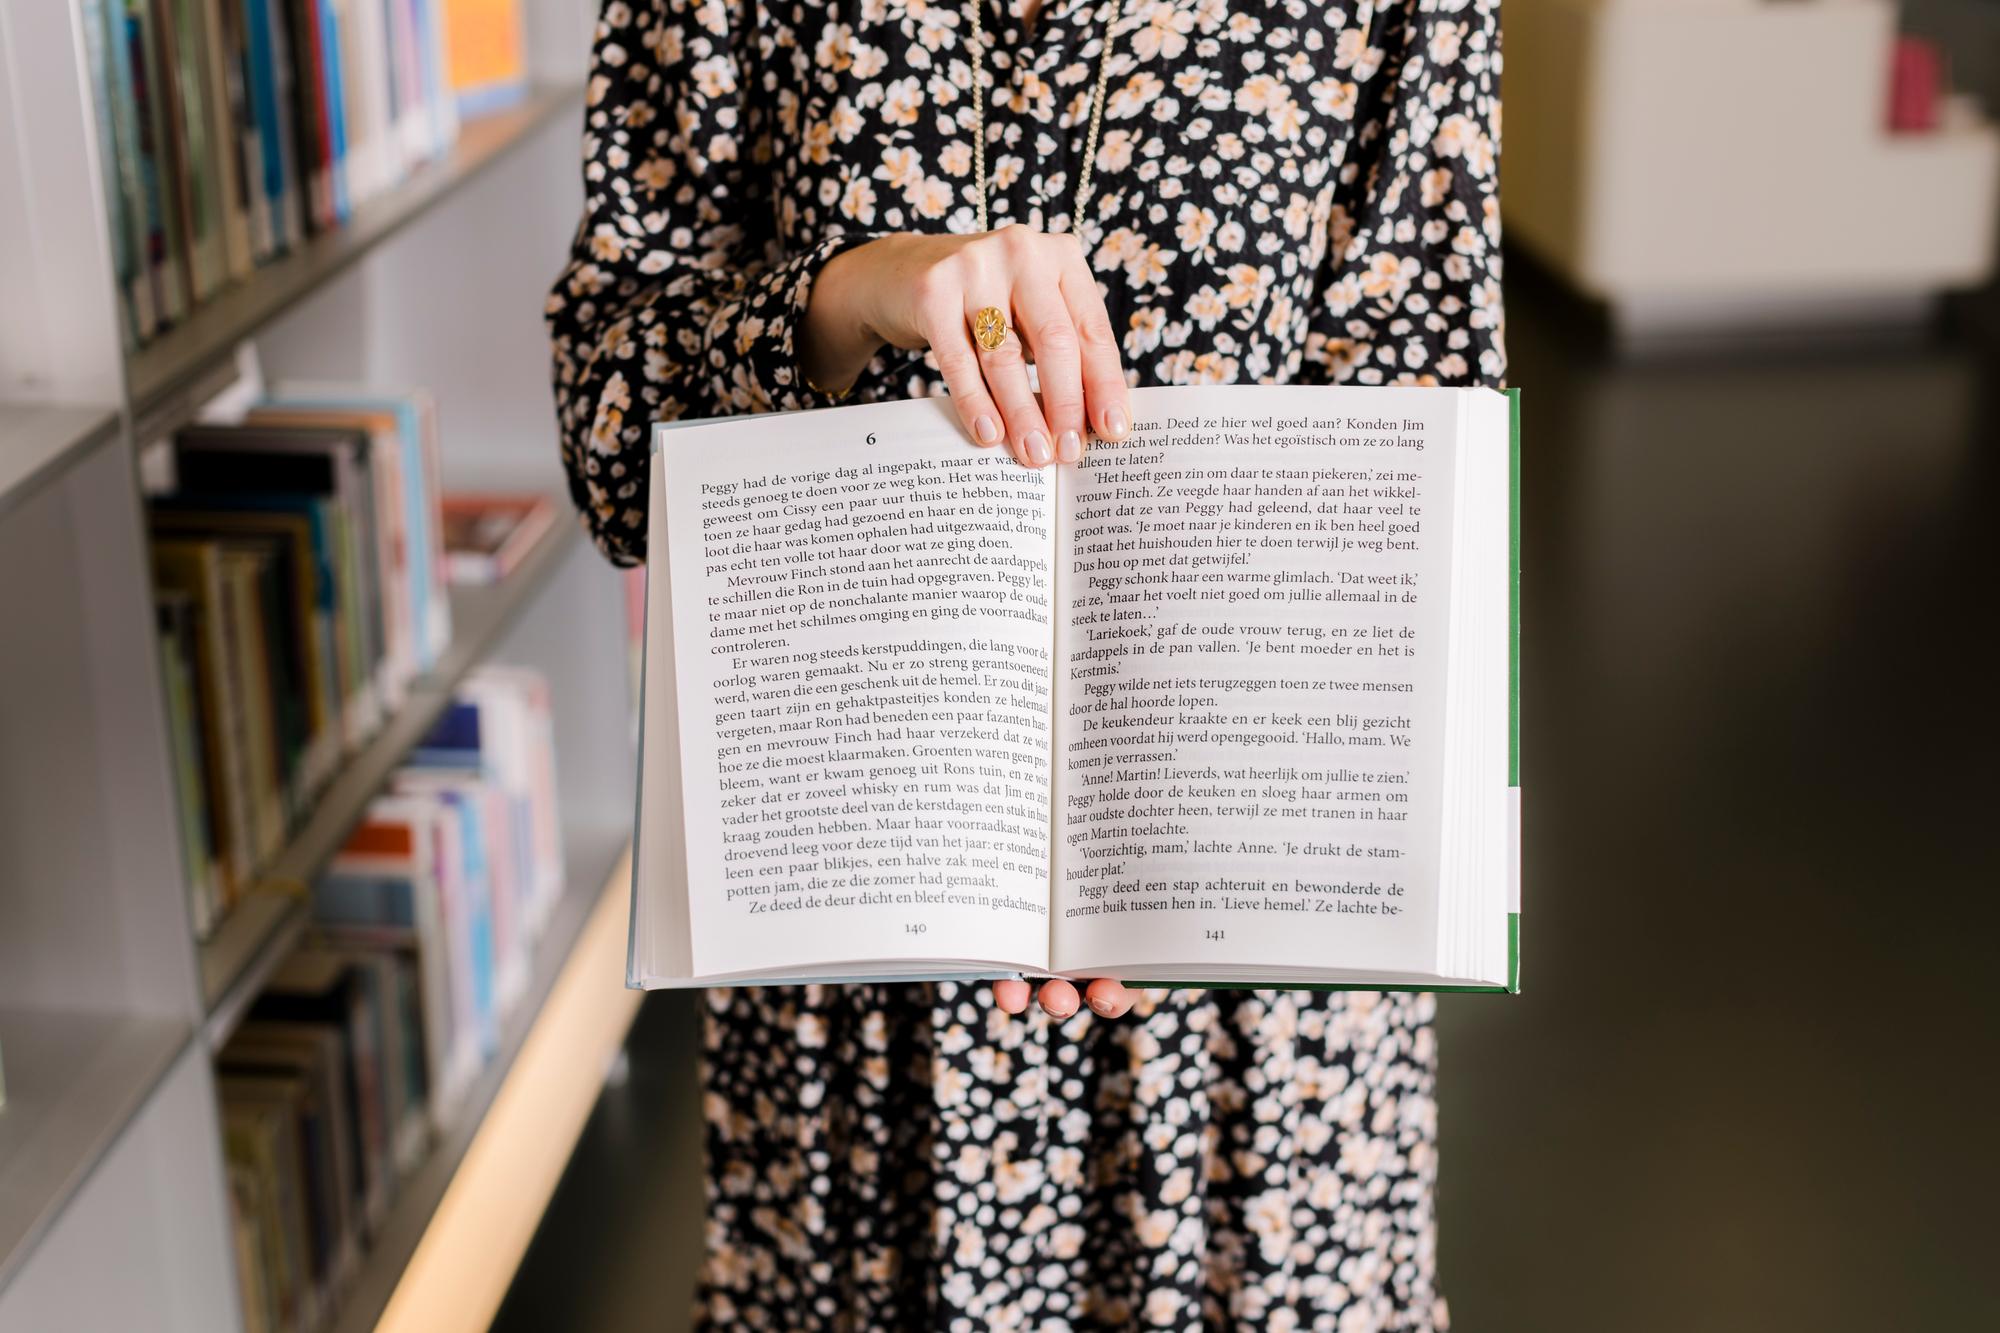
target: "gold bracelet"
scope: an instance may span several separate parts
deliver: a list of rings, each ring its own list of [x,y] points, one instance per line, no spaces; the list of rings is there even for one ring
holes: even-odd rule
[[[816,384],[810,376],[800,367],[800,379],[810,391],[819,395],[830,398],[837,402],[844,400],[852,393],[854,386],[853,381],[844,389],[837,391],[828,390]]]

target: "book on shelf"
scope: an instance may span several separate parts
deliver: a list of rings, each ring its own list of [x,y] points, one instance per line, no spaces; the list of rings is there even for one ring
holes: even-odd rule
[[[191,650],[183,642],[174,648],[196,681],[196,704],[202,756],[200,799],[215,866],[212,891],[204,881],[190,892],[212,894],[192,914],[197,933],[212,929],[217,919],[249,885],[256,865],[248,767],[249,733],[246,692],[233,682],[237,659],[232,646],[239,636],[234,623],[234,602],[225,593],[222,544],[155,539],[150,550],[156,591],[183,597],[192,609]]]
[[[555,507],[547,496],[531,492],[515,494],[479,493],[446,493],[441,506],[446,569],[450,582],[467,585],[489,585],[505,579],[545,535],[555,522]]]
[[[259,405],[242,423],[188,426],[161,444],[149,483],[148,511],[170,708],[176,751],[190,872],[191,915],[198,935],[206,937],[277,856],[347,756],[360,748],[441,655],[450,635],[436,489],[435,430],[427,399],[323,386],[302,402],[281,398]]]
[[[124,9],[123,69],[119,73],[132,101],[136,138],[133,149],[139,178],[143,257],[151,289],[156,333],[161,326],[185,319],[192,301],[190,269],[193,248],[186,237],[172,147],[172,111],[165,96],[166,73],[160,54],[157,25],[148,0],[112,0]]]
[[[283,1257],[266,1272],[281,1310],[292,1313],[278,1328],[316,1328],[336,1306],[339,1289],[358,1267],[362,1239],[353,1228],[353,1206],[345,1174],[346,1109],[341,1096],[337,1050],[316,1040],[283,1039],[247,1026],[217,1057],[216,1079],[225,1131],[224,1148],[230,1163],[261,1172],[261,1193],[276,1205],[264,1224],[273,1228],[273,1246]]]
[[[301,382],[283,382],[247,418],[252,423],[362,429],[369,432],[378,457],[399,460],[390,485],[392,495],[401,495],[402,523],[390,522],[399,549],[396,559],[407,571],[407,617],[404,630],[419,671],[435,669],[451,638],[438,416],[434,398],[420,389],[366,389],[351,385]]]
[[[541,930],[562,890],[563,852],[556,800],[552,702],[547,680],[530,670],[488,663],[468,675],[427,736],[410,755],[408,769],[478,778],[499,790],[506,803],[505,829],[522,882],[519,895],[533,935]]]
[[[442,0],[441,11],[443,45],[448,52],[447,81],[460,114],[475,115],[495,110],[519,100],[527,88],[526,49],[521,0]]]
[[[312,924],[305,944],[280,964],[217,1059],[243,1304],[255,1327],[313,1328],[337,1312],[345,1284],[390,1214],[401,1187],[443,1133],[460,1123],[473,1083],[498,1053],[500,1027],[522,1002],[528,956],[547,919],[535,896],[551,890],[549,857],[558,856],[549,685],[531,670],[484,665],[476,669],[311,887]]]
[[[1507,990],[1518,988],[1517,399],[1484,389],[1246,386],[1135,389],[1130,437],[1092,445],[1080,465],[1031,470],[968,444],[947,402],[933,399],[658,427],[650,475],[647,634],[629,981],[648,987],[844,979],[1110,975],[1139,984]]]
[[[81,16],[114,257],[130,343],[144,345],[265,263],[348,221],[359,209],[447,150],[457,134],[458,104],[448,77],[442,0],[82,0]],[[482,52],[499,39],[476,33]]]
[[[483,666],[468,674],[448,707],[313,886],[314,919],[319,929],[350,943],[387,942],[415,950],[431,1060],[429,1086],[439,1089],[438,1114],[448,1115],[477,1069],[497,1048],[499,1027],[524,992],[532,951],[563,888],[550,699],[546,681],[525,669]]]
[[[113,267],[125,320],[124,333],[129,344],[151,338],[158,318],[146,259],[145,208],[140,182],[136,112],[129,66],[129,42],[122,0],[82,0],[78,21],[85,45],[85,60],[95,76],[91,79],[92,111],[103,191],[110,219],[110,244]]]
[[[425,1056],[423,1081],[431,1114],[440,1124],[454,1114],[480,1065],[473,972],[483,936],[476,935],[469,906],[458,898],[458,881],[445,879],[440,859],[438,811],[429,803],[377,797],[343,847],[316,880],[313,889],[314,928],[327,940],[350,949],[399,950],[415,968]]]
[[[223,183],[217,143],[221,127],[215,123],[205,61],[208,43],[197,24],[198,0],[151,0],[158,50],[158,69],[163,106],[168,118],[168,161],[177,209],[187,246],[191,299],[197,303],[209,300],[227,282],[229,261],[223,218]]]
[[[232,1211],[237,1224],[239,1256],[249,1260],[238,1268],[246,1325],[284,1333],[317,1325],[321,1299],[313,1281],[313,1256],[305,1181],[301,1167],[304,1157],[301,1125],[303,1080],[218,1077],[224,1153],[229,1173]]]
[[[198,674],[200,622],[194,597],[184,591],[162,589],[156,592],[156,616],[167,706],[167,716],[178,822],[189,894],[190,917],[197,939],[207,939],[213,931],[224,898],[223,871],[205,814],[204,800],[211,789],[206,770],[204,746],[205,730]]]
[[[395,959],[376,955],[366,957],[311,945],[292,954],[268,982],[252,1008],[247,1031],[263,1030],[263,1025],[292,1024],[301,1029],[315,1027],[338,1039],[335,1044],[351,1140],[349,1156],[355,1164],[354,1189],[367,1228],[379,1226],[393,1195],[397,1172],[395,1139],[408,1108],[399,1080],[401,1071],[390,1050],[393,990],[383,991],[385,967],[392,985]]]

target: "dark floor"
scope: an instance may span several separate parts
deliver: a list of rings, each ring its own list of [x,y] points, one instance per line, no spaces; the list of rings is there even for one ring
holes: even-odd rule
[[[1513,381],[1525,388],[1525,995],[1442,1000],[1442,1276],[1461,1333],[1734,1333],[1735,1329],[1869,1333],[2000,1328],[1999,990],[1994,987],[1996,860],[1990,646],[2000,507],[2000,325],[1990,304],[1961,306],[1945,335],[1870,347],[1613,364],[1591,315],[1517,264],[1509,286]],[[653,996],[632,1034],[629,1081],[607,1090],[496,1325],[502,1331],[680,1329],[700,1231],[692,1014],[682,997]]]

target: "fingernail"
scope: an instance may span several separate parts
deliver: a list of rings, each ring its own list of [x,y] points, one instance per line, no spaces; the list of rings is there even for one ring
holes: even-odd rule
[[[1036,430],[1025,437],[1023,444],[1031,464],[1038,466],[1049,463],[1052,457],[1049,442],[1044,434]]]
[[[974,424],[974,431],[977,442],[982,445],[991,445],[1000,438],[1000,430],[991,417],[981,415]]]
[[[1129,422],[1122,408],[1114,406],[1107,410],[1105,416],[1106,434],[1113,437],[1122,437],[1128,430]]]
[[[1080,460],[1081,452],[1081,441],[1078,432],[1070,430],[1064,432],[1059,438],[1059,457],[1062,462],[1074,463]]]
[[[1049,1011],[1052,1017],[1059,1020],[1064,1020],[1074,1015],[1076,1009],[1071,1008]]]
[[[1109,1017],[1115,1012],[1115,1006],[1109,999],[1100,998],[1089,999],[1090,1007],[1099,1015]]]

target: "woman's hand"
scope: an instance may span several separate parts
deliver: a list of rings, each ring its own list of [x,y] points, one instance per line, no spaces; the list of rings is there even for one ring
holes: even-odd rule
[[[1131,1007],[1135,997],[1119,982],[1106,977],[1089,981],[1083,998],[1095,1014],[1107,1018],[1122,1017]],[[1039,994],[1041,1006],[1054,1018],[1065,1019],[1077,1012],[1079,997],[1075,986],[1067,980],[1056,978],[1042,982]],[[992,985],[996,1008],[1008,1014],[1020,1014],[1028,1008],[1031,987],[1026,980],[999,980]]]
[[[800,337],[800,364],[814,383],[836,391],[849,386],[884,343],[908,350],[932,349],[965,429],[976,444],[989,447],[1006,440],[1016,460],[1029,467],[1080,460],[1085,433],[1121,440],[1130,431],[1131,413],[1116,337],[1080,244],[1074,235],[1042,233],[1017,225],[978,235],[896,233],[837,254],[816,276]],[[1005,312],[1011,329],[997,351],[977,347],[970,330],[975,313],[988,305]],[[1039,404],[1029,384],[1027,361],[1035,362],[1041,395]]]

